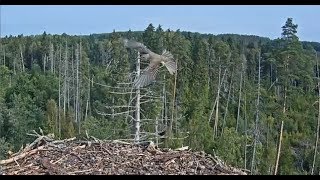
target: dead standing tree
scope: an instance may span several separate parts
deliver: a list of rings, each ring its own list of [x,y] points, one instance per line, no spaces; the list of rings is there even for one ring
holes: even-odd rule
[[[109,89],[108,93],[112,99],[112,103],[105,106],[105,112],[96,112],[99,114],[110,118],[115,120],[115,118],[122,119],[126,119],[126,124],[134,130],[130,135],[134,137],[132,138],[123,137],[125,140],[132,141],[139,143],[143,141],[153,139],[157,139],[160,133],[156,131],[163,129],[164,120],[158,117],[156,121],[147,117],[148,112],[145,112],[141,107],[141,105],[148,105],[148,103],[152,103],[156,99],[162,99],[160,95],[156,95],[150,88],[143,88],[141,87],[135,88],[132,86],[135,82],[134,79],[137,80],[140,75],[141,71],[140,70],[141,66],[140,57],[139,51],[136,60],[136,71],[128,74],[125,82],[120,82],[115,86],[111,86],[105,85],[91,81],[96,84],[106,87]],[[156,132],[153,133],[144,131],[142,127],[146,126],[153,126]],[[123,104],[123,101],[119,103],[116,99],[126,99],[127,104]],[[149,136],[155,136],[154,138]]]
[[[155,53],[149,49],[143,44],[134,40],[122,39],[124,46],[129,49],[133,49],[138,51],[138,62],[136,67],[137,69],[137,77],[135,80],[133,85],[137,92],[137,100],[136,107],[137,111],[136,118],[136,133],[139,134],[140,128],[140,88],[146,87],[154,82],[159,71],[162,66],[161,65],[165,66],[171,75],[176,75],[177,73],[177,64],[173,56],[169,51],[165,50],[160,54]],[[144,61],[148,61],[149,63],[147,67],[140,73],[140,58]],[[139,136],[136,134],[134,139],[139,142]],[[170,129],[172,129],[172,123],[171,121]],[[172,121],[173,119],[173,113],[172,115]],[[176,81],[176,76],[175,77],[175,83]],[[156,132],[158,129],[156,127]]]

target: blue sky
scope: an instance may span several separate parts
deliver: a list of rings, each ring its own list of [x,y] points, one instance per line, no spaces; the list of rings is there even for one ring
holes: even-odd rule
[[[320,42],[320,24],[318,19],[320,16],[320,5],[314,5],[235,5],[116,5],[23,5],[2,5],[0,14],[1,18],[1,37],[8,35],[13,35],[15,36],[20,34],[31,35],[41,34],[45,31],[51,34],[59,34],[66,33],[71,35],[101,33],[116,31],[139,30],[144,30],[150,22],[155,26],[162,25],[163,29],[167,29],[205,33],[220,34],[226,33],[247,34],[268,37],[273,39],[281,36],[281,27],[285,22],[288,17],[292,17],[294,22],[298,25],[298,35],[301,41],[315,41]]]

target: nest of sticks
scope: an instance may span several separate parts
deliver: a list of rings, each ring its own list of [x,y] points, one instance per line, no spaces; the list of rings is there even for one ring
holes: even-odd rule
[[[54,140],[52,135],[41,135],[33,131],[32,135],[37,137],[34,142],[28,145],[16,153],[11,155],[8,159],[0,160],[0,175],[81,175],[85,174],[96,175],[125,175],[129,174],[140,175],[246,175],[249,171],[232,167],[227,165],[217,157],[212,156],[203,152],[193,152],[188,147],[184,147],[176,149],[161,149],[156,147],[152,141],[148,142],[137,144],[116,140],[110,141],[105,141],[99,140],[93,137],[86,141],[79,140],[73,138],[62,140]]]

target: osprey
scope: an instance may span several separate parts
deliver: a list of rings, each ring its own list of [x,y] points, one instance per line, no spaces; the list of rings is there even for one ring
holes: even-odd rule
[[[124,46],[127,48],[135,49],[139,51],[141,60],[146,61],[146,60],[150,61],[149,65],[143,70],[141,74],[134,82],[134,87],[137,88],[144,87],[152,83],[156,79],[156,75],[159,69],[161,64],[166,67],[170,74],[173,75],[177,70],[177,65],[175,61],[174,60],[173,56],[169,51],[165,50],[163,51],[161,55],[158,54],[153,52],[146,47],[146,46],[139,42],[137,42],[133,40],[123,39]]]

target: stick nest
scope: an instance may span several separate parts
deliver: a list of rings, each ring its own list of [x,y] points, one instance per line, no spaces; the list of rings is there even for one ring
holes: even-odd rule
[[[45,136],[34,133],[37,139],[16,154],[12,154],[10,158],[5,160],[0,160],[0,175],[81,175],[85,174],[96,175],[124,175],[128,174],[143,175],[228,175],[247,175],[248,170],[238,169],[227,165],[217,157],[212,156],[203,152],[193,152],[186,147],[173,150],[171,149],[161,149],[156,147],[153,142],[149,142],[137,144],[129,143],[122,141],[102,141],[95,138],[90,141],[81,141],[74,138],[62,140],[55,140],[49,136]]]

